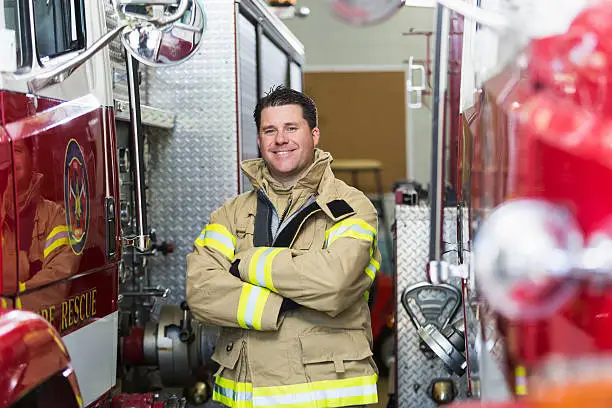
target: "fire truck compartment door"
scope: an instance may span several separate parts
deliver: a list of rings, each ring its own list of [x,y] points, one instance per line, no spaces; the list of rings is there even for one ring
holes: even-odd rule
[[[7,132],[12,141],[15,170],[14,182],[16,186],[18,199],[19,241],[19,270],[15,271],[27,291],[56,282],[66,280],[77,274],[101,268],[106,265],[105,208],[108,181],[105,173],[106,155],[104,142],[109,128],[104,108],[93,96],[89,95],[51,108],[6,125]],[[4,235],[5,241],[18,238]],[[21,160],[20,155],[30,156]]]
[[[4,126],[12,145],[14,176],[12,180],[16,187],[18,236],[3,224],[4,243],[17,242],[17,267],[10,272],[19,280],[14,296],[24,309],[40,313],[51,322],[61,335],[67,345],[86,405],[108,391],[115,382],[117,341],[117,279],[118,257],[107,257],[106,224],[106,199],[113,196],[116,189],[110,161],[114,152],[109,152],[113,136],[112,109],[103,105],[96,97],[89,95],[66,102],[60,102],[46,110],[18,119]]]

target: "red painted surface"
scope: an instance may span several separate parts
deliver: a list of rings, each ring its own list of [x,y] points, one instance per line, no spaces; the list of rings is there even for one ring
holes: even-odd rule
[[[31,156],[32,173],[42,176],[40,195],[48,207],[58,209],[61,213],[55,220],[56,224],[42,228],[41,236],[23,240],[32,233],[32,214],[18,214],[17,222],[4,231],[16,230],[13,239],[4,239],[2,254],[13,254],[3,262],[4,296],[19,298],[24,308],[43,314],[64,335],[107,315],[117,309],[117,280],[118,254],[108,260],[106,256],[105,198],[113,195],[118,203],[118,178],[115,154],[114,117],[111,109],[98,106],[94,99],[61,103],[38,97],[38,108],[48,107],[37,114],[30,105],[31,99],[18,93],[2,92],[4,129],[11,142],[5,138],[0,141],[0,182],[5,179],[3,191],[7,189],[8,180],[17,180],[13,185],[14,194],[4,194],[2,205],[15,211],[15,198],[23,194],[24,186],[19,183],[21,168],[18,146],[25,145]],[[78,222],[86,227],[81,234],[83,246],[75,240],[62,247],[67,254],[46,263],[42,248],[34,248],[31,242],[37,240],[43,242],[54,227],[69,226],[74,229]],[[80,180],[82,193],[78,201],[81,211],[80,218],[74,216],[77,202],[70,194],[67,180]],[[76,163],[77,177],[67,176],[74,169],[66,166],[66,156],[78,151]],[[119,227],[114,238],[119,254],[120,250]],[[25,282],[26,292],[19,293],[19,282]],[[118,205],[115,205],[115,220],[119,220]],[[5,166],[3,179],[1,165],[4,161],[10,164]],[[72,220],[65,216],[67,210],[73,215]],[[108,176],[108,193],[106,183],[106,172]],[[108,149],[104,149],[105,137]],[[72,151],[67,150],[70,143]]]
[[[448,105],[450,114],[449,118],[459,118],[461,99],[461,70],[463,43],[463,38],[464,20],[463,16],[453,12],[451,20],[451,29],[449,37],[449,53],[448,57],[449,63],[448,72]],[[451,171],[450,183],[456,191],[460,189],[458,177],[453,177],[455,169],[458,169],[458,151],[457,146],[459,145],[460,129],[458,121],[454,119],[450,121],[449,130],[449,144],[450,148],[449,161],[450,173]]]
[[[34,105],[34,99],[18,93],[0,91],[0,207],[2,211],[2,281],[1,292],[9,307],[20,307],[39,313],[43,317],[19,311],[0,316],[0,397],[12,398],[30,389],[51,370],[61,370],[67,363],[67,354],[60,358],[52,353],[52,344],[60,347],[59,335],[69,334],[117,310],[118,266],[120,248],[119,225],[113,238],[117,248],[115,257],[107,258],[105,198],[112,195],[118,204],[118,172],[117,168],[113,109],[101,106],[92,99],[82,99],[65,103],[39,97]],[[61,226],[72,239],[63,242],[64,258],[54,257],[57,252],[45,253],[49,235]],[[37,191],[37,203],[43,203],[46,212],[37,210],[27,214],[17,202]],[[19,328],[22,313],[38,326],[37,331]],[[28,172],[23,169],[31,170],[31,183],[20,182]],[[37,338],[36,349],[29,347],[28,338]],[[28,152],[32,167],[28,167],[23,150]],[[115,220],[119,221],[119,206],[115,205]],[[70,195],[70,187],[78,185],[83,188],[72,189],[76,194]],[[72,373],[68,379],[76,387],[76,380]],[[25,291],[20,290],[19,282],[26,282]],[[39,180],[36,189],[31,189],[35,180]],[[42,213],[57,216],[43,218]]]
[[[49,98],[36,98],[30,97],[24,94],[10,91],[0,90],[0,101],[1,107],[0,124],[4,124],[11,123],[46,110],[61,103],[61,101]]]
[[[47,287],[24,292],[20,297],[23,309],[33,311],[48,319],[59,333],[64,336],[112,313],[117,311],[118,282],[118,272],[116,266],[78,276],[70,280],[57,283]]]
[[[587,34],[596,38],[594,49],[583,55],[609,59],[612,55],[612,48],[609,44],[609,25],[605,23],[612,14],[612,3],[603,3],[578,17],[568,33],[534,42],[528,50],[529,66],[522,72],[511,66],[486,84],[485,118],[473,146],[474,161],[472,167],[474,180],[479,180],[472,188],[475,210],[480,211],[492,208],[506,200],[516,198],[536,198],[555,203],[568,209],[576,219],[586,241],[597,232],[603,232],[612,237],[612,193],[606,184],[612,177],[612,146],[609,136],[612,132],[612,94],[609,80],[612,74],[608,64],[585,63],[575,64],[577,45],[581,44]],[[612,349],[612,295],[608,281],[594,282],[587,278],[582,280],[574,297],[553,315],[538,321],[514,321],[499,319],[500,331],[506,340],[508,372],[513,373],[515,365],[524,365],[530,374],[552,354],[574,360],[586,356],[608,356]]]
[[[117,171],[114,118],[112,109],[100,106],[93,100],[72,101],[68,103],[38,97],[36,106],[33,99],[17,93],[0,92],[0,193],[2,213],[2,293],[9,307],[21,307],[39,313],[55,328],[55,333],[47,322],[44,327],[48,336],[54,338],[71,333],[117,310],[118,264],[121,247],[118,226],[114,237],[117,255],[107,259],[106,245],[105,198],[112,195],[118,204],[118,175]],[[17,328],[10,340],[0,339],[6,347],[2,355],[0,384],[12,384],[14,391],[0,389],[0,396],[20,395],[30,389],[51,370],[59,370],[63,361],[42,354],[49,348],[43,343],[36,352],[22,352],[29,333]],[[34,216],[20,209],[17,198],[31,192],[32,183],[19,183],[25,168],[42,178],[38,191],[45,208],[59,210],[59,214],[50,225],[42,225],[40,212],[36,211]],[[66,256],[59,260],[45,262],[44,250],[49,233],[56,227],[73,228],[87,224],[87,228],[81,230],[81,248],[76,240],[65,242]],[[84,194],[66,197],[68,180],[80,180]],[[25,362],[30,357],[30,362],[21,363],[4,357],[12,346]],[[71,167],[66,164],[69,144],[77,153]],[[23,157],[24,145],[31,157],[31,169]],[[66,217],[66,209],[76,216],[77,203],[83,211],[76,217]],[[74,374],[70,374],[69,381],[78,392]],[[25,282],[27,290],[19,292],[19,282]],[[115,220],[119,221],[119,208],[115,205]],[[18,371],[28,367],[33,369],[23,373]],[[69,175],[67,170],[76,171],[76,176]],[[32,242],[43,242],[37,248]],[[12,225],[6,217],[10,212]],[[35,321],[45,322],[40,316]]]
[[[69,357],[59,337],[48,323],[41,317],[33,313],[16,310],[0,310],[0,408],[8,407],[15,401],[35,388],[52,375],[69,368]],[[74,374],[70,374],[69,379],[75,395],[81,395],[74,379]]]
[[[75,140],[81,149],[86,168],[88,187],[83,194],[82,207],[85,208],[85,201],[89,201],[89,224],[86,238],[87,244],[84,250],[89,252],[81,258],[78,273],[102,266],[105,262],[104,209],[105,188],[104,183],[104,151],[103,147],[105,112],[100,106],[81,106],[77,103],[59,105],[36,115],[5,125],[7,132],[14,142],[23,140],[31,144],[33,151],[34,171],[45,176],[41,195],[45,199],[53,202],[61,207],[65,207],[65,194],[69,195],[70,191],[65,191],[65,163],[66,150],[71,140]],[[38,271],[31,271],[32,276]],[[28,251],[28,247],[20,250]]]
[[[112,404],[111,408],[164,408],[165,404],[164,402],[156,402],[155,399],[154,394],[150,393],[145,394],[121,394],[113,397]]]
[[[179,62],[184,59],[193,52],[195,46],[192,42],[184,40],[178,37],[170,35],[163,35],[161,41],[161,43],[158,54],[158,58],[162,61],[173,63]]]
[[[385,274],[381,273],[376,276],[377,282],[377,287],[371,310],[371,321],[373,338],[376,340],[384,328],[392,320],[394,308],[393,281],[393,278]]]
[[[3,127],[0,126],[0,191],[5,192],[0,198],[0,205],[5,206],[3,205],[11,204],[15,201],[13,192],[7,191],[7,187],[9,178],[12,178],[12,165],[11,150],[7,135]],[[0,272],[0,294],[4,295],[5,293],[4,286],[5,288],[4,274]],[[0,251],[0,265],[4,265],[5,260],[2,254],[3,251]],[[8,283],[10,285],[16,285],[16,277],[11,280],[9,276]]]
[[[132,327],[130,335],[120,338],[123,343],[122,350],[122,361],[128,365],[141,365],[144,361],[144,351],[143,347],[144,337],[144,327]]]

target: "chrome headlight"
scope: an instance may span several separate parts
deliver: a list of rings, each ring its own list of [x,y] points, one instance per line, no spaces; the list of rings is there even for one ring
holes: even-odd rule
[[[580,256],[582,248],[582,234],[576,222],[568,211],[563,208],[541,200],[531,199],[521,199],[507,202],[496,208],[482,224],[475,238],[474,245],[474,266],[478,284],[483,295],[494,309],[509,318],[541,318],[553,312],[575,293],[577,284],[570,274]]]

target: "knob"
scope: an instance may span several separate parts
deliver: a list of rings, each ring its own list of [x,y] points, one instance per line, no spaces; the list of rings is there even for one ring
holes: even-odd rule
[[[183,301],[180,305],[180,307],[183,312],[183,318],[181,322],[181,330],[179,336],[180,340],[185,343],[189,343],[194,340],[195,336],[192,329],[191,324],[191,316],[190,309],[187,302]]]
[[[444,405],[449,404],[454,401],[457,395],[456,387],[453,381],[449,379],[436,379],[432,384],[430,392],[431,392],[431,398],[438,404]]]
[[[174,245],[172,242],[168,242],[164,241],[158,246],[157,245],[157,250],[161,252],[163,255],[167,255],[169,253],[173,253],[174,251]]]

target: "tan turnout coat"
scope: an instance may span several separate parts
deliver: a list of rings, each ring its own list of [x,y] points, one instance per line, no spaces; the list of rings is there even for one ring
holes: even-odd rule
[[[331,154],[316,149],[314,162],[305,176],[289,191],[288,207],[280,231],[294,218],[301,218],[291,243],[283,248],[253,246],[258,191],[272,197],[276,188],[262,159],[245,161],[242,167],[255,188],[228,201],[211,215],[210,222],[195,241],[194,250],[187,257],[187,297],[191,310],[200,321],[222,327],[213,358],[221,366],[215,378],[214,399],[232,407],[333,407],[372,404],[377,402],[377,369],[372,358],[372,340],[369,308],[367,302],[368,291],[380,264],[380,255],[377,249],[377,212],[364,194],[334,177],[330,167]],[[283,298],[293,299],[300,308],[279,313]],[[228,272],[234,259],[239,259],[240,280]],[[316,200],[317,207],[307,206]]]

